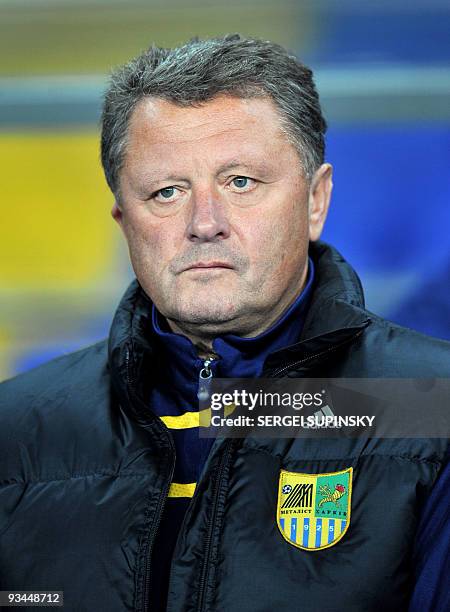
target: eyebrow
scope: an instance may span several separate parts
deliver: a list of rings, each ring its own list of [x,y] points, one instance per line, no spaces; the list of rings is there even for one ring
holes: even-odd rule
[[[160,183],[167,182],[185,183],[189,183],[189,180],[185,177],[180,175],[168,174],[164,174],[153,174],[150,176],[145,176],[138,179],[139,182],[135,184],[135,187],[138,191],[143,193],[149,190],[154,189],[154,186]]]
[[[270,170],[269,166],[263,163],[251,164],[235,159],[221,165],[218,169],[216,173],[217,176],[223,173],[236,168],[242,168],[247,170],[251,172],[260,172],[264,174],[268,173]]]
[[[157,175],[152,175],[149,177],[149,183],[153,184],[154,183],[164,182],[169,181],[180,182],[184,182],[188,183],[189,181],[185,176],[170,174],[161,174],[159,175],[155,174]]]

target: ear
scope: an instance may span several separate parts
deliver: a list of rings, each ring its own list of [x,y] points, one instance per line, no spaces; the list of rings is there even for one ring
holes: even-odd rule
[[[116,199],[111,210],[111,215],[121,228],[123,229],[123,214],[119,204]]]
[[[333,169],[331,164],[325,163],[316,171],[312,179],[309,194],[309,234],[311,242],[319,239],[325,222],[330,202],[333,183],[332,182],[332,175]]]

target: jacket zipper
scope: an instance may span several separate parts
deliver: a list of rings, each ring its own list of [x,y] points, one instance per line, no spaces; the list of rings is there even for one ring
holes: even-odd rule
[[[198,612],[203,612],[205,604],[205,598],[206,584],[209,568],[209,560],[211,553],[211,548],[214,528],[221,489],[223,474],[228,465],[231,457],[232,440],[227,438],[225,449],[218,465],[213,496],[213,501],[212,512],[208,527],[208,531],[205,545],[202,568],[199,585]]]
[[[175,462],[175,458],[173,459],[168,477],[165,481],[164,487],[159,498],[156,513],[156,518],[151,528],[149,537],[150,541],[147,553],[145,557],[144,575],[145,577],[144,587],[143,610],[148,611],[150,610],[149,601],[150,597],[151,565],[153,546],[161,520],[167,497],[168,497],[169,490],[173,477]],[[176,451],[173,449],[174,455]]]
[[[164,423],[163,427],[166,431],[165,433],[172,451],[172,457],[173,457],[168,475],[164,480],[164,486],[159,497],[156,512],[155,520],[151,528],[149,536],[149,545],[145,556],[144,573],[144,582],[143,611],[149,610],[150,585],[151,571],[151,561],[153,546],[168,494],[174,471],[176,458],[174,445],[171,437]],[[128,385],[134,392],[136,391],[133,378],[130,373],[130,351],[127,346],[125,357],[127,378]],[[138,397],[137,393],[134,393],[135,401]]]
[[[198,612],[204,612],[205,608],[205,598],[206,584],[209,566],[209,560],[211,553],[211,546],[217,510],[221,488],[223,474],[231,456],[231,446],[232,440],[228,439],[226,448],[223,454],[217,470],[217,475],[215,481],[215,486],[213,498],[213,506],[211,516],[209,523],[201,574],[199,586],[199,591],[198,604],[197,608]],[[325,350],[289,364],[271,373],[269,377],[275,377],[284,372],[298,365],[338,349],[342,346],[353,341],[363,333],[365,328],[363,328],[344,341],[336,345]]]
[[[197,396],[200,402],[202,403],[209,400],[210,396],[210,391],[213,377],[213,373],[211,367],[211,363],[217,358],[213,357],[208,357],[210,358],[205,359],[202,367],[199,373],[198,386],[198,391]]]

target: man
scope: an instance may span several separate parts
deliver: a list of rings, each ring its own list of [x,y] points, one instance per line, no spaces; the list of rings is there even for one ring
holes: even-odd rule
[[[127,290],[117,310],[108,340],[59,359],[4,384],[1,391],[0,589],[63,590],[66,610],[270,611],[277,610],[367,610],[446,609],[449,597],[444,588],[445,532],[448,527],[438,502],[448,489],[445,441],[429,439],[352,439],[333,441],[297,439],[199,439],[197,394],[212,377],[448,377],[450,345],[395,326],[365,310],[360,281],[352,269],[332,247],[318,242],[328,209],[332,185],[332,167],[324,161],[324,121],[310,71],[279,45],[232,36],[208,41],[195,40],[173,50],[152,48],[116,72],[105,97],[102,127],[102,162],[115,202],[111,213],[125,234],[137,279]],[[277,498],[293,489],[282,480],[287,475],[317,477],[340,475],[339,496],[347,493],[348,525],[335,537],[331,518],[327,534],[312,543],[288,536],[277,519]]]

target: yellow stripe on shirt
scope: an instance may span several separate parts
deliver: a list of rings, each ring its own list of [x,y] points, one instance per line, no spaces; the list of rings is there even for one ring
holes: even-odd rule
[[[160,418],[169,429],[186,429],[190,428],[199,427],[200,416],[200,412],[186,412],[182,414],[174,416],[170,415],[166,416],[161,416]]]
[[[170,485],[168,496],[170,498],[191,497],[194,495],[195,489],[197,483],[180,483],[172,482]]]
[[[199,427],[209,427],[211,420],[211,407],[198,412],[189,412],[189,411],[179,415],[171,415],[161,416],[160,418],[169,429],[185,429]],[[235,410],[236,406],[235,405],[225,406],[225,417],[228,417]]]

